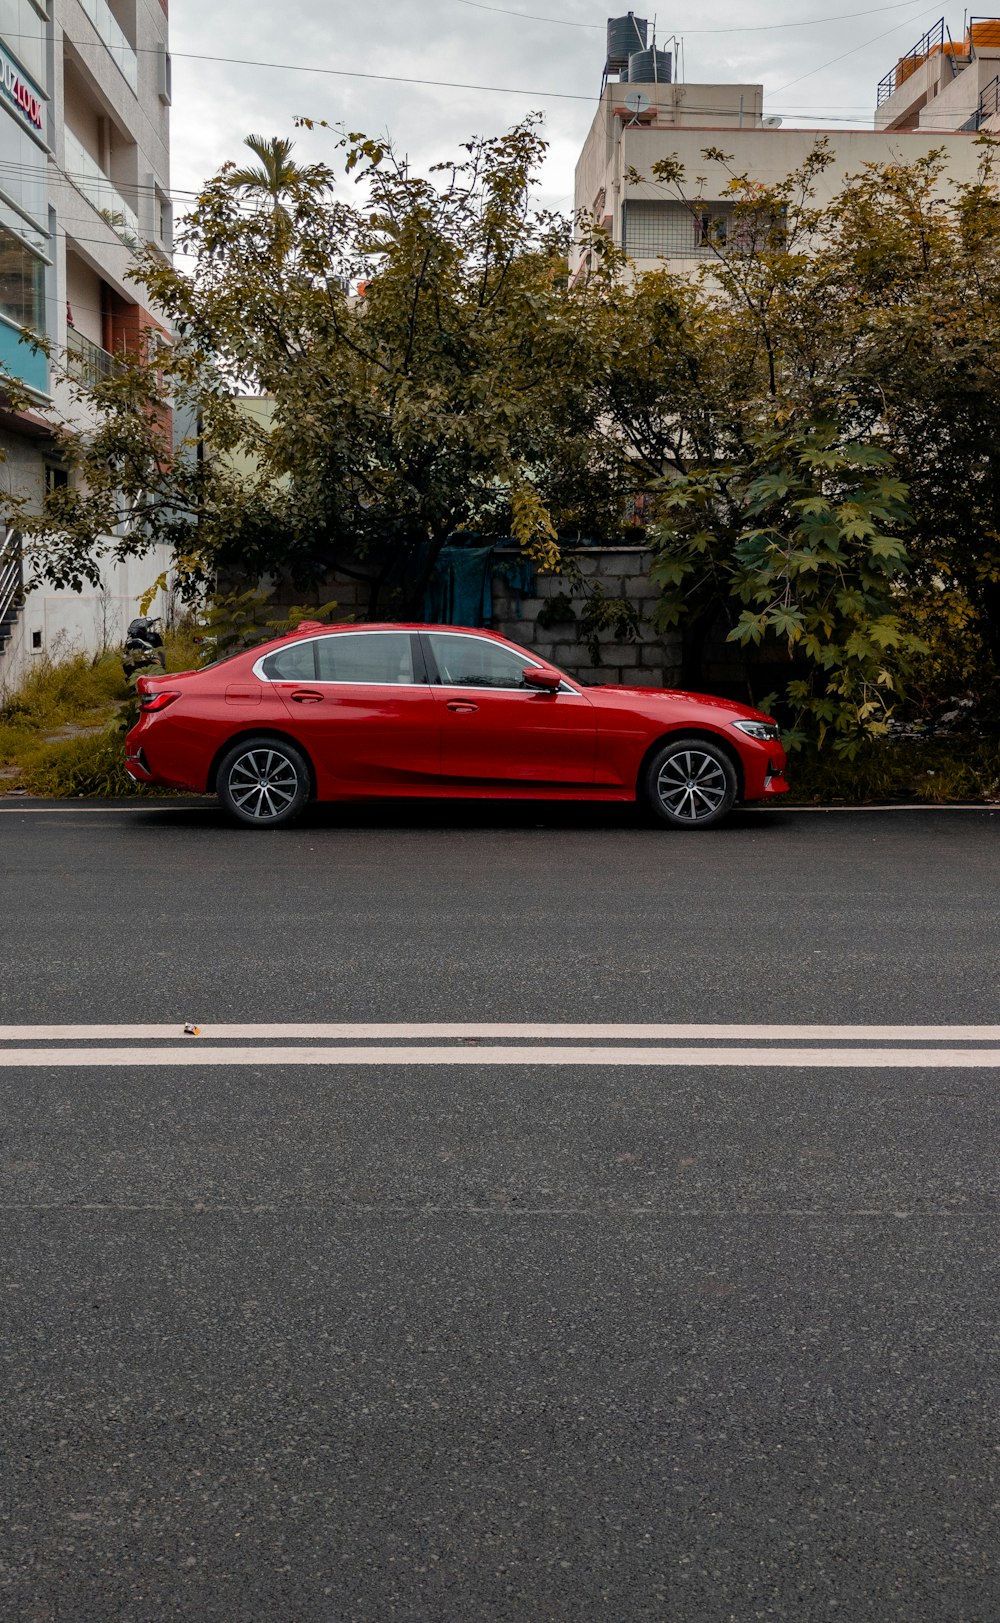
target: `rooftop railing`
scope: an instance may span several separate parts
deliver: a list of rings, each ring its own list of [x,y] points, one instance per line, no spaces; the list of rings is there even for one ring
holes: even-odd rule
[[[877,104],[880,108],[900,87],[931,55],[940,53],[954,56],[954,47],[943,17],[924,33],[912,49],[899,59],[893,69],[878,83]]]
[[[106,0],[80,0],[83,9],[90,19],[133,93],[138,93],[138,66],[136,53],[114,16]]]

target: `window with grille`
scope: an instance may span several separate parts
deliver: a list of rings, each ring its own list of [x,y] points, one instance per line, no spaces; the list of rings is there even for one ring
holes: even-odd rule
[[[710,258],[716,251],[724,251],[733,211],[731,204],[686,205],[682,203],[634,200],[624,204],[624,249],[629,256],[636,259]]]

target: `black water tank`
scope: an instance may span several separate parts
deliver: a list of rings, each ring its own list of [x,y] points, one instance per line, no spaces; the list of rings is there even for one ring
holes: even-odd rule
[[[627,67],[630,54],[646,48],[648,36],[648,20],[637,18],[631,11],[626,16],[607,19],[607,72],[620,72]]]
[[[670,83],[672,78],[672,56],[670,52],[653,48],[631,54],[629,58],[627,78],[629,83]]]

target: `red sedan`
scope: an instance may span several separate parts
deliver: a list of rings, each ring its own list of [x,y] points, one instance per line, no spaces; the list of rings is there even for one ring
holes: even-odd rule
[[[756,710],[721,699],[663,689],[581,685],[551,665],[493,632],[436,626],[326,626],[305,621],[292,634],[196,671],[139,678],[141,716],[126,739],[126,769],[136,782],[215,793],[235,820],[257,828],[288,824],[308,802],[403,796],[643,801],[664,824],[708,829],[736,805],[786,793],[785,756],[776,722]]]

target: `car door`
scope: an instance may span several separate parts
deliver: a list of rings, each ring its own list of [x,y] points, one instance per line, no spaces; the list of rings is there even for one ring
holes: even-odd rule
[[[295,722],[297,734],[309,750],[317,770],[333,792],[405,794],[438,782],[440,767],[440,713],[425,674],[418,639],[410,632],[344,629],[288,646],[263,660],[262,675],[272,682]]]
[[[524,668],[539,664],[524,651],[490,637],[436,629],[421,634],[426,650],[428,671],[441,714],[441,770],[443,782],[455,785],[537,785],[539,789],[593,784],[596,752],[595,709],[585,695],[566,682],[555,693],[532,688],[523,681]]]

